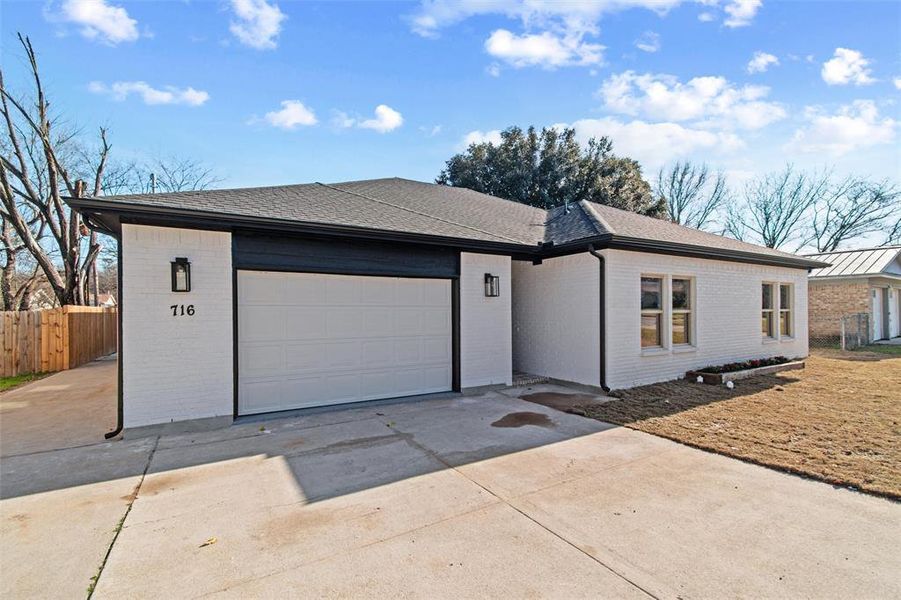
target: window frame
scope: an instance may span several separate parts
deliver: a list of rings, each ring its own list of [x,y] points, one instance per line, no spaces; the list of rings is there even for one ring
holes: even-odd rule
[[[667,304],[670,313],[669,318],[669,324],[668,328],[670,340],[674,340],[674,333],[673,326],[675,321],[673,317],[678,314],[683,314],[687,315],[686,319],[687,333],[687,342],[672,342],[673,348],[686,348],[695,346],[696,333],[695,320],[695,277],[679,275],[668,276],[669,301]],[[673,306],[673,281],[687,281],[688,291],[688,307],[683,309],[678,309]]]
[[[665,335],[667,318],[666,317],[666,307],[667,289],[666,276],[661,274],[648,274],[642,273],[639,278],[639,307],[640,311],[639,322],[639,344],[642,352],[653,352],[667,349],[667,340]],[[646,279],[655,279],[660,281],[660,286],[659,309],[646,309],[641,306],[642,282]],[[658,343],[653,345],[645,345],[642,333],[644,328],[643,323],[645,316],[654,316],[657,321],[657,339]]]
[[[761,336],[764,342],[778,340],[778,325],[777,321],[778,315],[778,283],[770,281],[763,281],[761,284],[761,307],[761,325],[765,315],[769,314],[768,326],[768,331],[760,330]],[[769,287],[770,291],[770,308],[764,307],[763,296],[763,287]]]
[[[778,321],[776,325],[779,335],[779,339],[785,338],[790,339],[794,337],[794,284],[786,282],[780,282],[778,285]],[[788,307],[782,307],[782,287],[788,288]],[[782,322],[783,314],[787,315],[788,323],[787,333],[783,334],[782,329]]]

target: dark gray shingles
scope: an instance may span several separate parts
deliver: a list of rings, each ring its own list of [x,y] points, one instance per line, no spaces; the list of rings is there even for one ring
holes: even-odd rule
[[[786,258],[799,259],[797,255],[740,241],[672,223],[668,221],[648,217],[631,212],[591,202],[590,207],[596,211],[612,229],[616,236],[712,248]]]
[[[144,206],[188,209],[223,215],[258,217],[295,222],[335,225],[463,239],[535,246],[542,242],[564,243],[591,239],[604,234],[736,251],[771,256],[799,258],[791,254],[742,242],[599,204],[584,201],[548,211],[469,190],[396,178],[389,178],[328,184],[313,184],[108,197],[104,200]]]

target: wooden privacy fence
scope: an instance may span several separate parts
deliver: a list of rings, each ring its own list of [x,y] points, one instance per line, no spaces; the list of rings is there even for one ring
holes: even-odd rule
[[[30,311],[1,312],[0,335],[2,342],[2,360],[0,364],[0,376],[4,377],[37,372],[53,372],[73,368],[105,355],[111,354],[117,350],[117,313],[115,308],[76,306],[65,306],[58,308]]]

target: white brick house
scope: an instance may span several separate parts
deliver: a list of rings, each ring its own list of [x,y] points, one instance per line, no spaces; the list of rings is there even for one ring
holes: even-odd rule
[[[469,191],[396,178],[329,185],[313,184],[267,188],[69,199],[89,222],[119,238],[121,358],[120,363],[120,429],[205,417],[231,419],[251,414],[511,384],[514,370],[600,388],[621,388],[680,377],[687,370],[710,364],[780,355],[799,357],[807,354],[807,271],[825,263],[728,239],[585,201],[547,211]]]

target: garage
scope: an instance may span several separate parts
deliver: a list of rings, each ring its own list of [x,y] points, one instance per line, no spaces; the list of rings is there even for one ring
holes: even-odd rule
[[[450,279],[411,277],[369,276],[239,270],[237,274],[237,327],[238,385],[237,414],[244,415],[449,391],[453,386],[453,353],[452,284]]]

